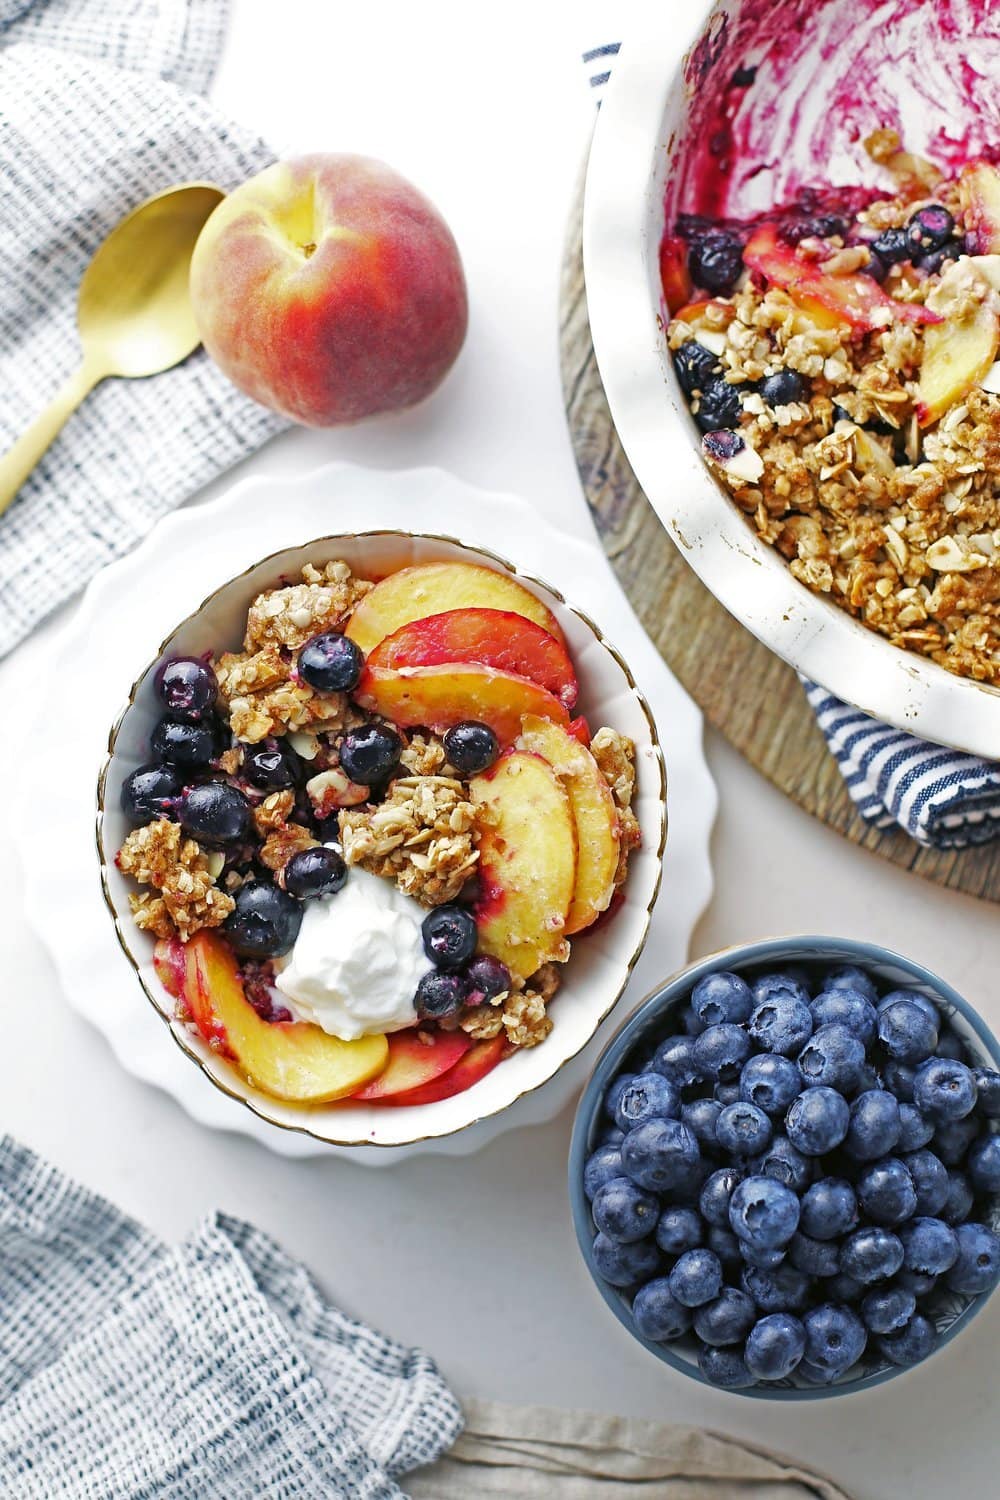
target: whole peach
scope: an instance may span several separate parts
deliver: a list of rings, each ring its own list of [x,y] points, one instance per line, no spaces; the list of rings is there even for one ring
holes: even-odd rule
[[[467,294],[460,257],[451,231],[431,203],[400,175],[380,161],[346,154],[312,154],[272,165],[231,193],[210,216],[197,242],[191,265],[191,294],[196,319],[206,350],[232,381],[253,398],[301,424],[333,426],[417,403],[437,387],[457,357],[468,326]]]

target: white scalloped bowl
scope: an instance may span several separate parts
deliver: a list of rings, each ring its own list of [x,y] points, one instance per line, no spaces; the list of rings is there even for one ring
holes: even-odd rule
[[[131,689],[128,706],[111,732],[108,757],[99,778],[97,834],[103,888],[121,946],[170,1037],[219,1089],[274,1125],[332,1145],[398,1147],[454,1134],[485,1118],[499,1114],[524,1095],[538,1089],[583,1048],[620,997],[643,946],[659,885],[666,832],[665,771],[653,717],[625,662],[592,621],[549,586],[523,574],[501,558],[451,538],[397,531],[329,536],[270,555],[218,589],[162,643]],[[306,1108],[286,1104],[252,1087],[173,1014],[174,1003],[153,970],[153,938],[134,927],[127,902],[131,885],[114,866],[114,856],[130,829],[118,805],[123,781],[148,758],[148,740],[159,713],[153,682],[156,667],[165,654],[195,655],[240,647],[250,602],[256,594],[310,562],[319,563],[342,557],[361,575],[381,576],[412,563],[462,558],[513,575],[552,610],[566,638],[580,682],[580,707],[593,725],[608,723],[636,741],[638,776],[635,809],[643,841],[632,857],[622,904],[611,919],[574,939],[563,985],[553,1005],[554,1030],[541,1046],[516,1053],[463,1093],[428,1105],[393,1108],[344,1102]]]
[[[761,541],[702,461],[698,433],[678,385],[665,342],[658,263],[667,179],[684,141],[690,98],[683,77],[690,52],[722,15],[738,12],[744,0],[721,0],[681,19],[667,6],[640,15],[614,63],[598,117],[587,173],[584,213],[584,263],[589,316],[598,365],[617,432],[647,498],[683,555],[720,602],[767,646],[803,674],[877,718],[937,743],[995,759],[1000,741],[1000,691],[947,672],[929,659],[896,647],[799,583],[778,553]]]

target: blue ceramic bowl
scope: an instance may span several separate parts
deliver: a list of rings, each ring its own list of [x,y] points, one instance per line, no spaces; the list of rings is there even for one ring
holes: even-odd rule
[[[687,1000],[696,981],[716,970],[731,970],[749,979],[792,963],[814,971],[849,963],[868,971],[880,987],[906,987],[919,991],[936,1004],[966,1046],[973,1062],[1000,1070],[1000,1045],[980,1015],[949,985],[922,966],[875,944],[818,936],[792,936],[732,947],[686,968],[645,999],[605,1048],[583,1093],[576,1116],[569,1161],[569,1193],[578,1243],[593,1279],[609,1308],[632,1336],[665,1364],[708,1386],[698,1367],[696,1342],[692,1334],[668,1344],[650,1342],[634,1326],[628,1294],[604,1282],[593,1262],[592,1248],[595,1228],[583,1186],[583,1166],[609,1124],[603,1113],[603,1099],[611,1079],[626,1068],[629,1058],[641,1056],[672,1029],[670,1015]],[[863,1391],[907,1372],[882,1359],[874,1348],[837,1382],[823,1387],[810,1386],[794,1377],[733,1393],[771,1400],[816,1400]],[[973,1298],[942,1290],[925,1308],[938,1328],[937,1350],[957,1335],[985,1304],[995,1287]],[[1000,1196],[982,1217],[1000,1234]]]

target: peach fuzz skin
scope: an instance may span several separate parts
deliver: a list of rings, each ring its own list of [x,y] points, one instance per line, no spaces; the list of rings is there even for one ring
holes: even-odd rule
[[[253,398],[294,421],[313,426],[335,425],[414,405],[435,390],[455,360],[464,341],[468,318],[466,286],[457,246],[445,222],[425,197],[386,164],[360,156],[314,154],[274,164],[235,190],[214,210],[199,238],[191,264],[191,294],[197,324],[208,353],[235,384]]]

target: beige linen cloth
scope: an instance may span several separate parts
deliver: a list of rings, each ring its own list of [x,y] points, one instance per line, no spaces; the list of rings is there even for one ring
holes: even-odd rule
[[[790,1458],[762,1451],[719,1433],[683,1426],[543,1408],[518,1408],[484,1401],[464,1400],[465,1429],[450,1450],[435,1463],[408,1476],[405,1484],[411,1500],[538,1500],[751,1500],[849,1500],[848,1493],[830,1480],[809,1471]]]

